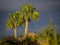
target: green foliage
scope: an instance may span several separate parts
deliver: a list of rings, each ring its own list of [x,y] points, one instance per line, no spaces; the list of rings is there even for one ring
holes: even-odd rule
[[[11,28],[15,26],[21,26],[24,22],[23,17],[24,16],[19,13],[16,13],[19,11],[17,11],[12,14],[7,14],[9,15],[9,19],[6,20],[6,26],[7,28]]]
[[[11,37],[7,37],[2,39],[2,43],[0,45],[20,45],[21,40],[20,42],[17,38],[14,38],[10,36]]]
[[[18,26],[20,26],[24,24],[24,17],[22,13],[23,12],[17,11],[16,12],[16,18]]]
[[[12,20],[6,20],[6,24],[7,22],[6,27],[7,28],[12,28],[13,27],[11,21]]]
[[[6,20],[6,26],[7,28],[11,28],[15,26],[13,25],[16,25],[16,22],[15,15],[9,14],[9,18],[10,19]]]
[[[57,34],[58,45],[60,45],[60,34]]]
[[[0,45],[41,45],[38,43],[38,39],[36,39],[36,36],[32,34],[33,36],[32,36],[29,34],[29,35],[22,36],[22,38],[21,37],[18,37],[18,38],[13,38],[13,37],[6,37],[6,38],[2,39],[3,41]],[[34,37],[33,37],[34,36]],[[34,39],[33,39],[34,38]]]
[[[31,18],[32,16],[32,20],[38,20],[38,18],[39,12],[33,12],[33,16],[32,14]]]
[[[56,27],[54,26],[52,26],[52,22],[50,18],[50,21],[47,27],[43,28],[43,32],[42,32],[44,36],[45,36],[47,41],[49,44],[50,45],[57,45],[57,38],[56,31]]]
[[[21,12],[23,13],[25,20],[30,20],[28,19],[32,20],[30,19],[37,20],[39,15],[39,14],[38,10],[37,12],[35,6],[34,8],[32,4],[29,5],[23,5],[21,8]]]
[[[11,45],[13,44],[7,43],[2,44],[5,45]]]
[[[34,8],[32,4],[29,5],[24,5],[22,6],[20,11],[24,18],[25,23],[26,21],[25,33],[25,35],[28,31],[28,22],[31,20],[36,20],[34,21],[38,20],[39,14],[38,10],[37,12],[36,10],[35,6]]]
[[[0,38],[0,43],[1,45],[2,41]]]
[[[37,36],[32,33],[30,33],[24,36],[25,37],[22,42],[23,45],[39,45],[38,40],[36,37]]]
[[[37,33],[37,39],[41,41],[42,40],[46,40],[46,37],[41,33]]]

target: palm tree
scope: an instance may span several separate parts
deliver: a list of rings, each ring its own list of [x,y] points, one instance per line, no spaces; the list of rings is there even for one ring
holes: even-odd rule
[[[13,26],[14,32],[14,38],[17,38],[17,34],[16,29],[17,26],[21,26],[23,23],[23,19],[22,21],[23,17],[24,16],[19,15],[21,16],[18,16],[19,14],[15,12],[16,13],[10,14],[9,13],[9,18],[10,19],[6,20],[6,27],[8,28],[12,28]]]
[[[26,24],[25,29],[25,34],[27,34],[28,30],[28,25],[30,20],[38,20],[39,14],[38,10],[37,12],[36,9],[36,8],[32,6],[34,5],[24,5],[21,7],[21,11],[24,17],[25,21],[25,26]]]

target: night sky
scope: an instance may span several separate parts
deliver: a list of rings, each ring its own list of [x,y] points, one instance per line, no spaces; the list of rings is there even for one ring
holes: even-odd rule
[[[36,9],[40,12],[39,17],[39,21],[35,22],[33,21],[29,22],[29,32],[33,32],[36,33],[40,31],[41,33],[41,30],[43,27],[48,25],[50,19],[51,17],[53,21],[53,25],[56,25],[57,29],[57,33],[60,33],[60,0],[0,0],[0,38],[7,36],[13,35],[13,29],[8,30],[7,28],[6,30],[5,23],[5,22],[8,17],[8,13],[11,13],[17,10],[19,10],[20,7],[25,4],[33,4],[34,7],[36,7]],[[25,34],[24,33],[24,25],[23,27],[21,26],[19,27],[17,27],[17,35]]]

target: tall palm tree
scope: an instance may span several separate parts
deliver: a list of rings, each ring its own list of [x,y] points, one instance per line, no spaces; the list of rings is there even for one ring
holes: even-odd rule
[[[25,34],[27,34],[28,30],[28,25],[30,20],[38,20],[39,14],[38,10],[37,12],[36,9],[37,8],[33,7],[32,3],[31,5],[24,5],[21,7],[21,11],[24,17],[25,21],[25,26],[26,24],[25,29]]]
[[[6,20],[6,27],[8,28],[12,28],[13,26],[14,32],[14,38],[17,38],[17,34],[16,29],[17,26],[21,26],[23,23],[23,19],[22,21],[23,17],[24,16],[19,15],[21,16],[18,16],[19,14],[15,12],[16,13],[10,14],[9,15],[9,19]]]

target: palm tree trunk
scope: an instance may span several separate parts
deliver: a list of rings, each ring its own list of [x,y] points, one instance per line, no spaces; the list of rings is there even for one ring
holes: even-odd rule
[[[25,30],[25,34],[27,34],[28,30],[28,20],[26,20],[25,25],[26,25]]]
[[[14,38],[17,38],[16,31],[16,26],[14,26]]]

